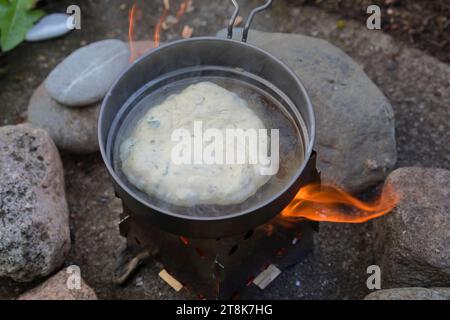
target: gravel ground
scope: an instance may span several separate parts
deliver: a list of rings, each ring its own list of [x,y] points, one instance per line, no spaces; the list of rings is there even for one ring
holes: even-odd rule
[[[366,8],[370,5],[378,5],[381,10],[381,21],[383,31],[418,49],[422,50],[446,63],[450,63],[450,32],[447,31],[450,27],[450,2],[447,0],[433,0],[429,1],[417,0],[331,0],[325,1],[321,0],[287,0],[289,4],[300,6],[304,4],[313,5],[324,9],[328,12],[337,13],[344,19],[355,19],[363,23],[367,20]]]
[[[398,147],[398,166],[415,165],[450,169],[450,120],[449,109],[450,99],[449,66],[418,51],[409,48],[379,31],[367,31],[360,22],[347,21],[345,28],[337,28],[338,17],[310,7],[299,9],[286,6],[284,1],[278,1],[273,8],[255,19],[254,26],[258,30],[301,33],[326,39],[340,47],[362,65],[368,74],[390,99],[395,110]],[[118,214],[121,206],[114,199],[112,187],[99,155],[95,154],[90,156],[76,157],[64,155],[63,159],[66,173],[66,186],[71,215],[71,226],[73,245],[68,264],[75,263],[81,267],[83,276],[101,298],[172,299],[191,297],[185,294],[176,294],[156,276],[157,266],[141,269],[126,287],[116,287],[111,284],[113,262],[124,242],[118,235]],[[285,272],[265,291],[252,291],[247,294],[249,298],[354,299],[361,298],[368,292],[365,286],[367,265],[373,264],[372,244],[373,240],[372,224],[350,225],[321,223],[321,232],[315,238],[315,252],[300,264]],[[106,38],[127,39],[127,15],[132,1],[72,1],[61,0],[51,4],[49,11],[63,11],[69,4],[80,3],[83,12],[82,29],[60,39],[36,44],[24,44],[6,55],[0,57],[0,65],[10,70],[0,78],[0,99],[2,103],[1,124],[22,122],[30,95],[57,63],[81,45]],[[227,1],[194,0],[195,9],[183,17],[180,24],[162,34],[162,41],[179,37],[183,25],[188,24],[194,28],[194,36],[211,35],[225,26],[232,9]],[[149,39],[154,26],[161,12],[159,2],[141,1],[142,16],[137,26],[137,40]],[[0,291],[0,298],[14,297],[31,285],[21,286],[8,282]],[[242,13],[248,12],[248,0]]]

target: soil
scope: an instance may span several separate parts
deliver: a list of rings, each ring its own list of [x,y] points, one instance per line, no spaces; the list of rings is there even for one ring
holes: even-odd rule
[[[378,5],[381,10],[381,14],[382,30],[396,38],[414,47],[427,52],[429,54],[436,57],[442,61],[450,63],[450,2],[447,0],[432,0],[428,1],[418,0],[329,0],[325,1],[321,0],[288,0],[291,5],[310,5],[319,7],[329,12],[337,14],[344,19],[349,18],[365,23],[368,17],[366,10],[369,5]]]
[[[337,27],[343,15],[328,14],[322,9],[306,6],[291,5],[286,1],[279,0],[271,10],[256,17],[253,26],[258,30],[300,33],[323,38],[340,47],[358,62],[392,102],[395,111],[398,148],[398,167],[415,165],[450,169],[450,151],[448,145],[450,130],[449,96],[450,86],[447,74],[448,66],[429,56],[389,37],[381,31],[369,32],[359,20],[346,20],[345,26]],[[113,189],[99,154],[86,156],[63,155],[66,180],[66,191],[71,214],[72,249],[67,264],[78,264],[81,268],[82,276],[101,298],[130,299],[169,299],[192,298],[189,293],[176,293],[157,277],[158,268],[154,265],[142,268],[125,287],[114,286],[111,281],[115,261],[124,243],[118,232],[120,201],[115,199]],[[108,38],[127,40],[128,26],[127,15],[133,1],[85,1],[62,0],[50,1],[43,8],[48,12],[62,12],[70,4],[79,4],[82,10],[82,29],[59,39],[38,43],[25,43],[0,58],[0,67],[7,70],[0,75],[0,101],[1,105],[0,124],[18,123],[24,121],[28,102],[33,92],[52,69],[70,53],[81,46],[91,42]],[[250,298],[297,299],[360,299],[368,293],[366,268],[374,263],[372,222],[356,225],[323,223],[315,239],[315,252],[298,265],[285,272],[264,291],[253,290],[246,295]],[[193,36],[212,35],[225,26],[233,9],[227,1],[194,0],[194,10],[184,15],[179,23],[160,34],[162,42],[179,38],[184,25],[194,28]],[[150,39],[155,25],[162,11],[159,1],[138,1],[140,16],[136,26],[136,40]],[[22,285],[8,282],[0,286],[0,298],[13,298],[34,284]],[[245,1],[241,15],[246,16],[254,1]]]

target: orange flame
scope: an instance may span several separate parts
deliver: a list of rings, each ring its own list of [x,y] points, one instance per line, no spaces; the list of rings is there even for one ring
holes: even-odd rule
[[[377,200],[370,202],[364,202],[352,196],[336,186],[330,185],[310,184],[300,189],[294,199],[281,213],[281,220],[286,220],[290,221],[304,218],[315,221],[321,221],[347,223],[362,223],[367,221],[384,215],[392,211],[398,202],[399,197],[390,185],[386,184],[382,194]]]
[[[176,15],[176,18],[179,19],[183,16],[186,11],[188,7],[192,2],[192,0],[183,0]]]
[[[189,239],[183,236],[180,236],[180,240],[184,243],[183,244],[187,246],[188,244],[189,246]]]
[[[170,10],[170,0],[163,0],[163,12],[157,23],[155,27],[154,38],[154,47],[156,48],[159,46],[160,42],[160,35],[162,26],[169,14]],[[192,0],[183,0],[176,14],[176,19],[179,20],[184,14],[189,6],[192,2]]]
[[[170,8],[170,4],[169,0],[163,0],[163,12],[158,21],[155,27],[154,36],[154,46],[156,49],[159,45],[160,41],[160,34],[162,25],[166,19],[168,15]]]
[[[138,8],[136,4],[133,4],[132,8],[130,9],[128,17],[129,19],[129,28],[128,33],[130,52],[130,63],[134,61],[138,57],[148,50],[152,48],[150,44],[147,49],[142,43],[138,46],[135,45],[135,28],[136,16],[138,13]],[[163,13],[158,19],[157,23],[155,27],[153,38],[153,47],[156,48],[160,45],[160,36],[162,28],[169,14],[170,10],[170,0],[163,0]],[[178,20],[184,15],[186,11],[192,3],[192,0],[183,0],[180,5],[178,10],[176,14],[176,19]]]
[[[135,16],[137,5],[135,4],[134,3],[130,11],[129,12],[129,28],[128,35],[129,39],[130,55],[130,59],[129,61],[130,63],[134,61],[135,59],[134,40],[134,32]]]

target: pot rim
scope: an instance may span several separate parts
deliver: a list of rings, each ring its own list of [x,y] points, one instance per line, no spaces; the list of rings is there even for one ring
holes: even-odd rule
[[[107,168],[108,172],[118,186],[136,201],[142,205],[156,211],[167,215],[173,218],[196,221],[218,221],[231,219],[250,214],[268,205],[278,199],[292,187],[304,171],[313,153],[313,149],[315,141],[315,119],[313,107],[310,99],[302,82],[297,74],[278,58],[266,51],[254,45],[248,43],[235,40],[208,36],[209,37],[197,37],[178,40],[164,44],[148,52],[137,59],[124,70],[114,82],[103,99],[98,118],[98,133],[99,145],[102,158]],[[251,207],[245,210],[222,216],[204,217],[206,216],[191,216],[174,213],[164,208],[155,205],[141,198],[122,181],[116,173],[110,162],[110,158],[106,153],[106,145],[108,138],[103,141],[102,136],[105,125],[103,120],[107,102],[112,92],[125,74],[133,68],[141,61],[158,52],[163,50],[168,47],[175,46],[184,43],[197,41],[229,42],[243,46],[247,46],[265,55],[279,64],[296,81],[298,86],[301,90],[306,102],[306,108],[308,115],[309,126],[308,135],[308,144],[305,149],[304,156],[304,160],[302,164],[291,178],[280,191],[263,201],[259,202],[256,207]],[[110,127],[106,132],[110,135]]]

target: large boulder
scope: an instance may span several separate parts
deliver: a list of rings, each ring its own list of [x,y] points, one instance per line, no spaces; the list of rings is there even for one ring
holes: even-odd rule
[[[97,121],[100,108],[99,103],[81,108],[74,108],[63,105],[52,99],[45,89],[43,84],[36,89],[29,103],[28,110],[28,121],[33,124],[44,129],[48,132],[58,148],[76,154],[85,154],[98,151]]]
[[[81,277],[81,275],[76,273],[76,269],[71,266],[61,271],[37,287],[25,293],[18,298],[18,300],[97,300],[97,296],[93,290]]]
[[[340,49],[323,40],[301,35],[277,33],[265,33],[252,30],[249,36],[249,42],[273,54],[294,70],[304,84],[313,104],[316,116],[316,131],[317,139],[315,148],[318,152],[318,166],[322,172],[323,180],[335,183],[353,192],[361,191],[383,180],[396,163],[396,148],[393,110],[387,98],[367,76],[359,65]],[[240,39],[243,29],[235,29],[234,35],[236,39]],[[226,31],[222,30],[217,35],[224,38]]]
[[[70,55],[59,64],[49,75],[45,82],[45,86],[51,97],[61,103],[70,106],[85,106],[100,101],[114,82],[127,66],[130,58],[130,52],[127,44],[119,40],[111,39],[93,43],[77,50]]]
[[[450,300],[450,288],[431,288],[431,289],[416,287],[409,288],[396,288],[392,289],[380,290],[374,292],[366,296],[363,300]]]
[[[16,281],[30,281],[36,278],[46,276],[62,265],[70,247],[69,214],[65,196],[63,168],[57,149],[46,131],[33,127],[28,124],[0,127],[0,273],[0,277],[8,277]]]
[[[376,264],[380,266],[382,280],[381,284],[383,288],[404,287],[450,287],[450,171],[439,169],[407,168],[400,168],[391,173],[386,181],[399,196],[400,200],[395,210],[387,216],[375,221],[376,240],[375,244]]]

